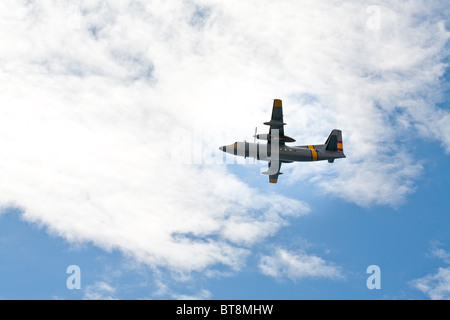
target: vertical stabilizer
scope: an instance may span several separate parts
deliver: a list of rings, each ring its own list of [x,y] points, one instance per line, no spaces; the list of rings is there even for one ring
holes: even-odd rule
[[[330,134],[325,143],[325,150],[329,151],[342,152],[343,154],[343,149],[342,134],[341,130],[335,129],[330,133]]]

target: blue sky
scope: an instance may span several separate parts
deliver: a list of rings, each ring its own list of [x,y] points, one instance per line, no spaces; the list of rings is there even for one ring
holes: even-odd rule
[[[0,48],[0,275],[0,299],[450,299],[449,198],[445,195],[450,179],[450,132],[448,52],[448,9],[445,1],[369,2],[287,1],[282,4],[253,2],[185,1],[168,4],[163,1],[71,1],[61,5],[36,1],[3,1],[0,7],[0,38],[11,45]],[[261,134],[270,116],[273,98],[283,99],[285,132],[300,144],[322,144],[333,128],[342,129],[346,158],[334,162],[284,164],[278,184],[270,184],[260,171],[265,170],[265,163],[224,161],[219,146],[252,138],[256,125]],[[366,269],[372,265],[380,266],[381,289],[368,290]],[[80,266],[81,289],[69,289],[67,267]]]
[[[382,208],[361,209],[351,204],[318,195],[309,204],[315,213],[293,222],[280,233],[254,248],[254,253],[248,260],[246,269],[233,275],[197,281],[195,277],[187,282],[173,283],[174,290],[197,295],[203,285],[214,294],[203,298],[224,299],[428,299],[429,297],[411,284],[412,279],[421,278],[445,265],[442,260],[430,254],[435,246],[447,249],[449,241],[448,226],[450,222],[446,210],[450,205],[450,200],[441,193],[449,182],[448,165],[443,154],[431,160],[424,175],[417,184],[418,189],[407,203],[398,209]],[[49,236],[45,229],[23,221],[18,211],[7,209],[7,213],[1,215],[1,232],[2,236],[1,295],[2,299],[80,299],[88,297],[89,291],[98,292],[100,298],[136,299],[141,298],[156,298],[152,294],[157,288],[151,271],[144,267],[127,267],[127,258],[117,251],[107,252],[87,243],[75,248],[59,237]],[[325,257],[345,269],[345,279],[273,279],[258,272],[258,254],[270,250],[271,246],[286,245],[295,249],[302,248],[307,240],[309,244],[308,251]],[[382,290],[369,290],[366,286],[366,268],[373,264],[379,265],[382,272]],[[67,277],[66,268],[72,264],[79,265],[82,273],[82,290],[69,290],[66,286]],[[304,189],[301,185],[295,189],[282,186],[284,192],[298,196]],[[245,172],[255,181],[266,176],[255,177],[250,168]],[[111,290],[101,290],[100,282],[111,285]],[[256,182],[262,191],[269,189],[261,182]],[[325,254],[327,247],[331,252]]]

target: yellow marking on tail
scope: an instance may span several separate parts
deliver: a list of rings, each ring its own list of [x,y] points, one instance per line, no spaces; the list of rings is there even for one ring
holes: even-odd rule
[[[276,107],[282,107],[282,100],[278,99],[274,99],[274,103],[273,106]]]

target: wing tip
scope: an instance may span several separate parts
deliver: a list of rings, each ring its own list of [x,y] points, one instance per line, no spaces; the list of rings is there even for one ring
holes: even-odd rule
[[[273,107],[282,107],[282,100],[278,99],[274,99]]]

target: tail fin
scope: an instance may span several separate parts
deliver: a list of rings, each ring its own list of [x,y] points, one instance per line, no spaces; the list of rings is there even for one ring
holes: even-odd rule
[[[334,129],[330,134],[325,143],[325,150],[330,151],[343,152],[342,134],[341,130]]]

